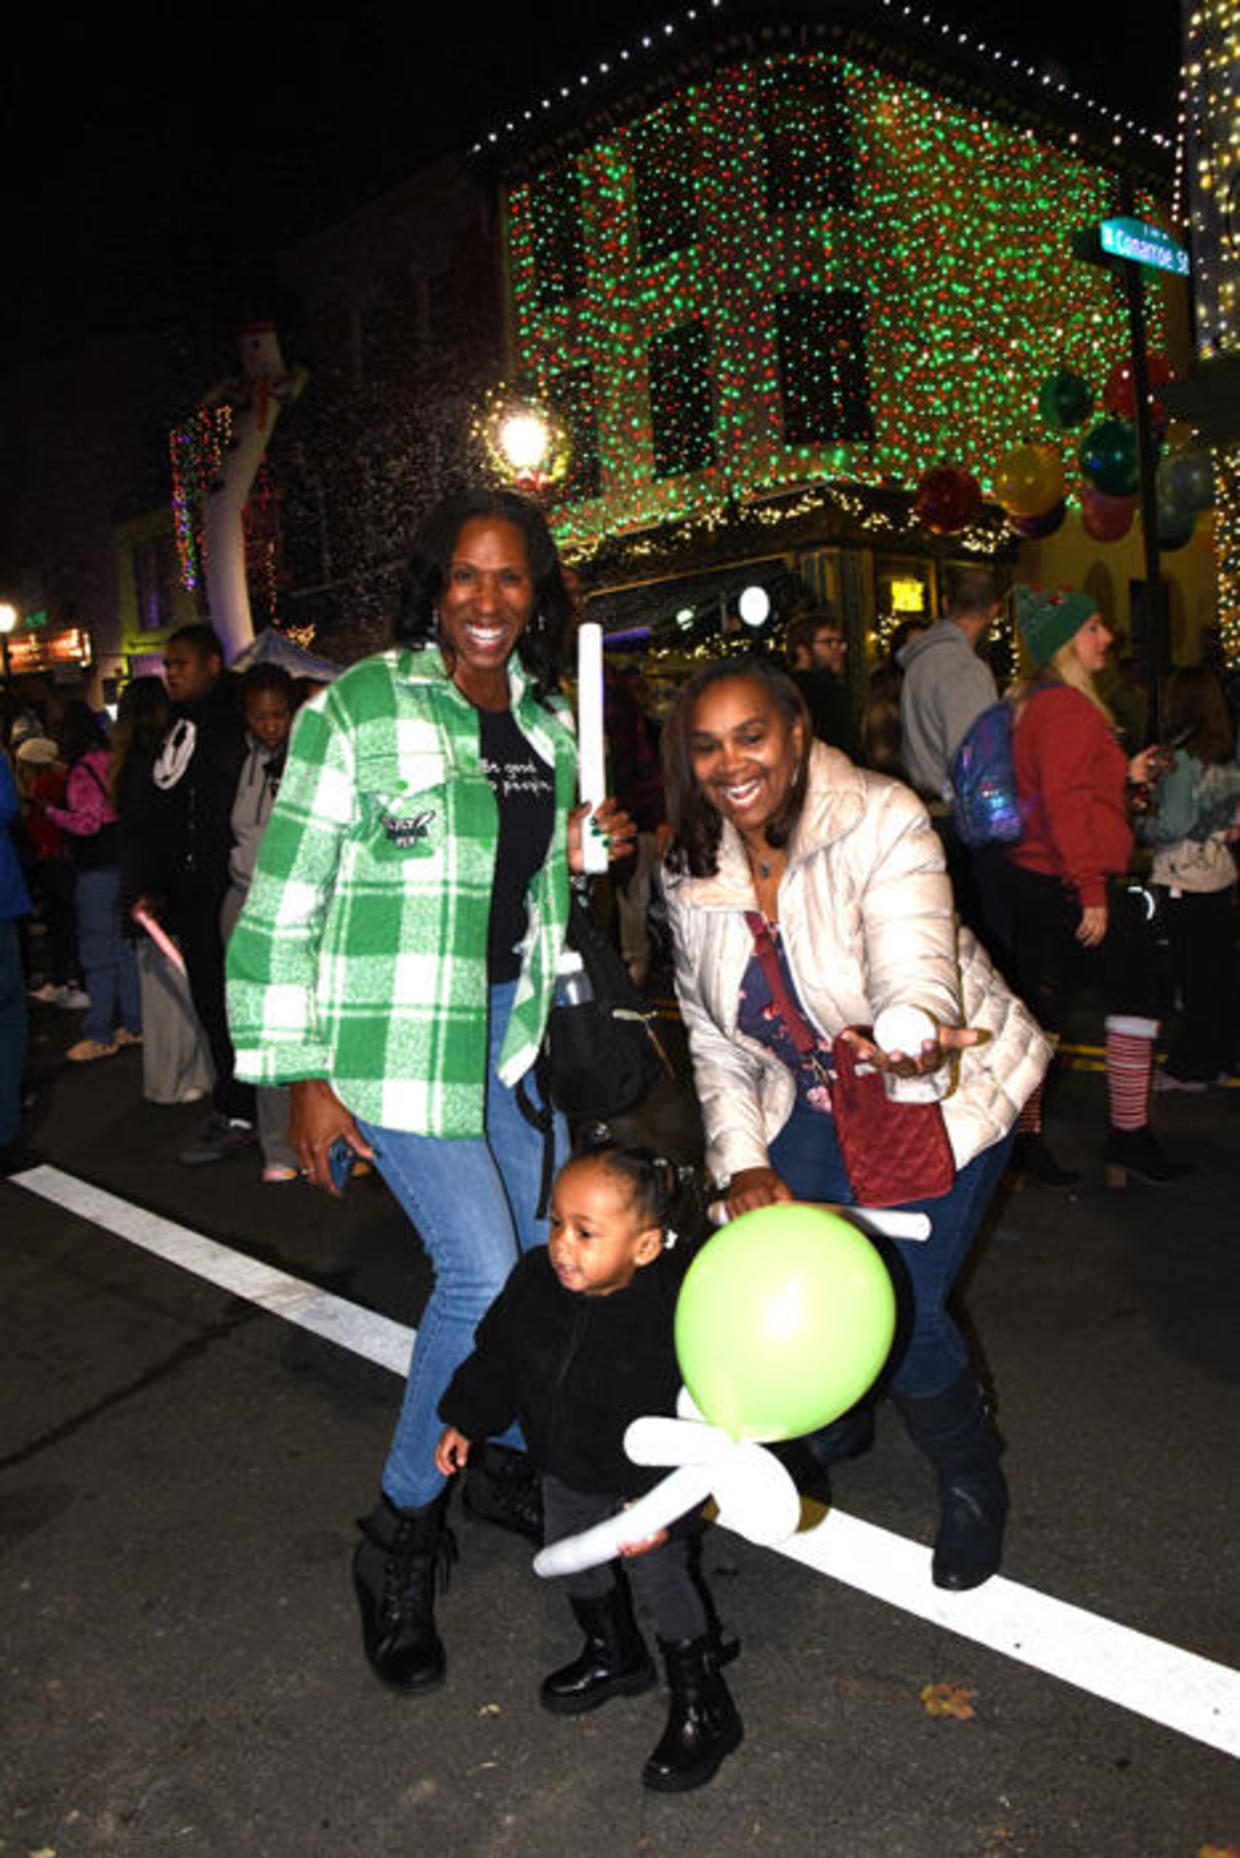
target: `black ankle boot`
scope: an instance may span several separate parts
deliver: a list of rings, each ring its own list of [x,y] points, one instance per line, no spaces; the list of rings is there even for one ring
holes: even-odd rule
[[[744,1729],[719,1667],[719,1657],[712,1637],[705,1635],[697,1639],[674,1642],[659,1641],[670,1687],[669,1714],[664,1734],[644,1766],[641,1777],[644,1786],[657,1791],[680,1792],[696,1788],[710,1781],[727,1755],[740,1745]]]
[[[472,1450],[465,1473],[463,1499],[465,1509],[471,1517],[506,1529],[541,1547],[545,1538],[541,1484],[537,1471],[527,1453],[487,1440]]]
[[[892,1396],[911,1437],[938,1473],[940,1518],[933,1554],[932,1576],[935,1586],[961,1592],[982,1585],[999,1567],[1008,1504],[1007,1489],[999,1464],[999,1446],[980,1387],[968,1368],[947,1389],[929,1397]]]
[[[1053,1189],[1068,1189],[1079,1185],[1083,1178],[1080,1171],[1062,1166],[1049,1148],[1041,1132],[1018,1135],[1013,1146],[1010,1166],[1019,1177]]]
[[[854,1408],[829,1424],[807,1435],[800,1441],[802,1449],[818,1466],[826,1468],[838,1463],[861,1456],[873,1447],[875,1440],[875,1414],[872,1406]]]
[[[627,1589],[618,1585],[602,1597],[570,1600],[572,1611],[586,1638],[578,1658],[544,1678],[539,1694],[542,1707],[555,1714],[576,1714],[595,1709],[615,1695],[637,1695],[655,1686],[658,1675],[635,1619]]]
[[[1159,1185],[1170,1184],[1183,1178],[1192,1172],[1191,1165],[1172,1162],[1160,1148],[1148,1125],[1135,1130],[1110,1129],[1104,1152],[1104,1169],[1107,1186],[1124,1187],[1129,1173],[1150,1184]]]
[[[380,1680],[402,1691],[428,1690],[443,1682],[446,1670],[445,1652],[433,1621],[437,1573],[446,1586],[448,1567],[456,1555],[455,1539],[444,1523],[447,1503],[446,1490],[440,1498],[418,1509],[397,1509],[383,1492],[371,1513],[358,1521],[363,1534],[353,1558],[353,1583],[361,1615],[365,1655]]]

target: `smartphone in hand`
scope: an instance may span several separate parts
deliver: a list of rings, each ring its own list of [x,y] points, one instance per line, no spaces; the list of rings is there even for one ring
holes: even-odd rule
[[[356,1151],[344,1136],[340,1136],[333,1142],[328,1152],[328,1170],[333,1187],[342,1195],[346,1190],[359,1159]]]

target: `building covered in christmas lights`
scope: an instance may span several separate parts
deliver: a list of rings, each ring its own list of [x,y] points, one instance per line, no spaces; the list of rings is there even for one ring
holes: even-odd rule
[[[669,627],[696,610],[710,631],[754,570],[775,592],[776,620],[797,600],[830,602],[861,643],[907,611],[936,612],[943,568],[954,558],[998,557],[1027,579],[1086,584],[1121,629],[1141,620],[1137,537],[1102,543],[1082,527],[1076,452],[1130,346],[1124,288],[1115,271],[1081,256],[1088,231],[1121,210],[1162,218],[1171,166],[1168,146],[1033,69],[892,6],[858,11],[739,5],[684,16],[638,87],[620,62],[604,61],[571,99],[537,100],[475,150],[502,186],[513,377],[553,408],[571,438],[569,469],[553,494],[557,534],[598,591],[607,624]],[[1027,444],[1055,445],[1066,462],[1067,508],[1017,530],[992,500],[945,532],[919,519],[916,490],[929,470],[946,462],[972,475],[989,496],[1006,456]],[[1210,552],[1198,543],[1164,556],[1176,657],[1196,657],[1196,633],[1213,614]],[[1179,280],[1145,288],[1150,348],[1184,358],[1187,293]],[[1049,424],[1038,395],[1048,377],[1067,369],[1093,388],[1093,405],[1074,429]],[[889,22],[890,41],[874,37],[876,12]]]

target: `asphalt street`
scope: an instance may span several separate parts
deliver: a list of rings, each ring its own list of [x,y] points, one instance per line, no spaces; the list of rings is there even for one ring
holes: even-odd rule
[[[0,1613],[4,1677],[0,1750],[0,1853],[42,1857],[382,1858],[771,1852],[846,1858],[1189,1858],[1240,1851],[1240,1683],[1237,1597],[1236,1298],[1238,1090],[1158,1100],[1159,1133],[1195,1172],[1174,1189],[1102,1186],[1103,1077],[1087,1068],[1066,1075],[1055,1101],[1056,1150],[1087,1173],[1074,1196],[1029,1188],[1003,1196],[977,1252],[963,1301],[998,1391],[1014,1503],[997,1631],[966,1596],[935,1596],[922,1566],[933,1523],[931,1478],[888,1411],[874,1453],[837,1470],[827,1523],[843,1544],[836,1574],[711,1530],[704,1565],[743,1653],[730,1672],[747,1738],[708,1789],[677,1799],[644,1793],[636,1776],[663,1723],[658,1692],[576,1719],[550,1719],[536,1705],[538,1678],[577,1649],[568,1609],[516,1538],[457,1517],[461,1557],[439,1611],[451,1665],[445,1689],[417,1699],[385,1692],[362,1661],[348,1574],[354,1517],[372,1501],[400,1386],[382,1359],[400,1325],[416,1325],[429,1279],[415,1236],[373,1178],[336,1204],[300,1184],[263,1187],[253,1155],[192,1172],[174,1160],[203,1111],[144,1104],[136,1052],[80,1068],[59,1061],[74,1028],[67,1015],[36,1009],[31,1057],[39,1094],[30,1132],[48,1168],[0,1185]],[[187,1231],[213,1240],[228,1269],[215,1281],[134,1241]],[[644,1117],[663,1145],[694,1145],[692,1098],[684,1085],[663,1092]],[[287,1278],[334,1294],[316,1334]],[[242,1280],[250,1259],[284,1273],[264,1303]]]

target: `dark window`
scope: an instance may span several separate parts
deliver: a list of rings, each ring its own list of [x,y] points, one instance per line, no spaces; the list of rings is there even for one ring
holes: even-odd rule
[[[784,433],[787,444],[868,438],[872,434],[864,325],[859,295],[850,289],[827,292],[792,291],[777,298],[777,324],[780,382],[784,413]]]
[[[556,375],[549,383],[549,397],[552,407],[566,429],[570,450],[568,469],[556,493],[565,501],[598,496],[601,486],[596,389],[592,363],[581,363]]]
[[[767,212],[814,211],[833,207],[850,210],[855,203],[852,147],[846,117],[834,87],[798,82],[792,72],[765,91],[762,103],[762,120]]]
[[[714,461],[714,399],[710,371],[710,339],[705,323],[696,320],[652,339],[649,350],[649,385],[655,476],[662,478],[701,468]]]
[[[529,202],[532,230],[537,301],[540,308],[550,308],[573,300],[583,288],[585,264],[581,214],[580,178],[576,164],[570,159],[544,171],[530,183]]]
[[[694,244],[698,236],[694,175],[689,153],[684,107],[677,105],[661,111],[637,125],[629,136],[640,261],[650,264]]]
[[[175,595],[178,573],[175,543],[172,534],[163,533],[136,544],[133,551],[133,568],[137,611],[138,629],[143,632],[161,631],[172,625],[175,617]]]

